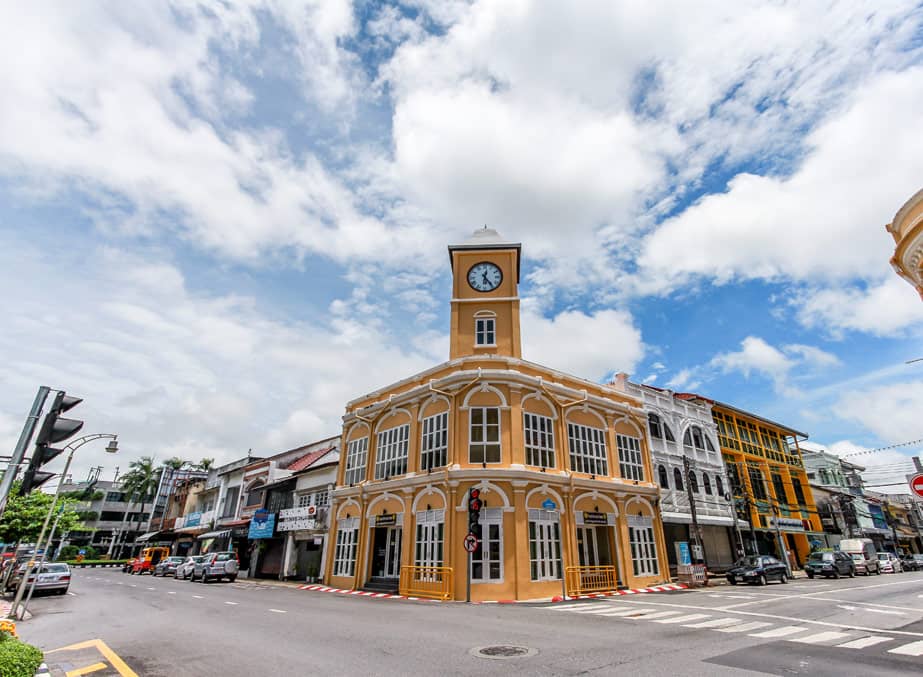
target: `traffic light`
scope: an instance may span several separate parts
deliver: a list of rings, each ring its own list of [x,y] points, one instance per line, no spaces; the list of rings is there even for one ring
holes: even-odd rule
[[[54,473],[44,472],[39,469],[64,451],[48,446],[66,440],[78,432],[83,426],[85,422],[74,419],[62,418],[61,414],[69,410],[82,402],[81,398],[67,396],[64,391],[58,391],[51,408],[45,417],[41,428],[36,439],[34,452],[26,471],[19,491],[20,495],[25,495],[53,477]]]
[[[468,532],[476,537],[480,542],[481,536],[481,526],[479,522],[480,512],[483,503],[479,497],[480,493],[478,488],[470,488],[468,496]]]

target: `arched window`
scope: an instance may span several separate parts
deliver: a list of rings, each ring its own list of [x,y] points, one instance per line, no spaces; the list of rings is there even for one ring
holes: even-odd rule
[[[716,491],[719,496],[724,496],[725,493],[722,479],[720,476],[716,476],[715,480],[716,484]]]
[[[653,438],[662,439],[661,421],[659,415],[650,412],[648,416],[649,422],[649,427],[650,433]]]
[[[684,490],[684,485],[682,476],[682,472],[678,468],[674,468],[674,488],[681,491]]]
[[[710,480],[707,474],[703,472],[703,485],[704,491],[706,495],[712,495],[712,489]]]
[[[692,492],[698,494],[699,492],[699,488],[697,478],[694,472],[690,470],[689,473],[689,479],[690,485]]]
[[[658,468],[659,481],[661,488],[669,489],[668,478],[666,469],[662,464]]]

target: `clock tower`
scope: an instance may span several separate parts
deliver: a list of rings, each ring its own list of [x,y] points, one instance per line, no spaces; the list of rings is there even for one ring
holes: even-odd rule
[[[477,230],[466,242],[448,247],[453,274],[451,317],[450,359],[468,356],[494,355],[521,358],[518,285],[520,276],[521,243],[506,242],[494,229],[485,227]]]

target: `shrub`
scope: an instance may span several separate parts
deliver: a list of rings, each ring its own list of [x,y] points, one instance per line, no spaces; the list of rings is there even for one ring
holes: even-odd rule
[[[0,634],[0,677],[33,677],[36,671],[42,662],[43,654],[38,648],[20,641],[5,632]]]
[[[82,561],[78,561],[75,559],[70,560],[66,560],[66,563],[71,566],[94,565],[121,565],[128,561],[127,559],[114,559],[108,560],[92,559],[94,560],[86,559]]]
[[[61,549],[61,550],[57,557],[58,560],[72,560],[76,559],[81,549],[85,550],[84,557],[85,560],[94,560],[98,559],[99,555],[97,550],[91,546],[84,546],[68,545]]]

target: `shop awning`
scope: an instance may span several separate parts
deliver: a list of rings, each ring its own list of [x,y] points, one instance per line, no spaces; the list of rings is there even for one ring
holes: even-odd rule
[[[153,531],[155,532],[150,532],[143,534],[136,539],[136,543],[140,543],[149,541],[152,538],[160,533],[160,531]]]
[[[229,535],[231,531],[229,528],[224,530],[214,531],[201,534],[197,536],[197,540],[202,540],[212,538],[218,538]]]

